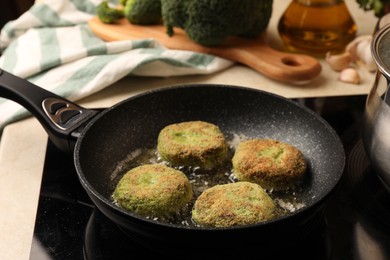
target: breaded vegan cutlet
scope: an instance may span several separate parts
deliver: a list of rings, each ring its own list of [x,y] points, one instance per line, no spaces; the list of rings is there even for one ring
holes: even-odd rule
[[[180,171],[161,164],[146,164],[134,168],[129,171],[121,178],[116,187],[113,194],[113,199],[122,207],[129,211],[145,217],[169,217],[176,213],[178,213],[191,201],[193,194],[191,185],[186,175]]]
[[[165,127],[161,130],[158,136],[157,149],[162,159],[176,166],[198,166],[207,169],[211,169],[227,160],[228,148],[224,135],[219,128],[219,127],[211,123],[202,121],[189,121],[172,124]]]
[[[235,182],[237,183],[232,183],[217,185],[207,189],[197,198],[193,207],[192,214],[192,218],[194,222],[202,226],[217,227],[228,227],[253,224],[272,219],[276,208],[275,204],[272,199],[260,185],[248,182]]]
[[[249,181],[259,184],[266,189],[282,189],[291,186],[295,184],[304,177],[307,167],[307,163],[301,151],[292,145],[272,139],[254,139],[240,142],[232,159],[233,172],[239,181]]]

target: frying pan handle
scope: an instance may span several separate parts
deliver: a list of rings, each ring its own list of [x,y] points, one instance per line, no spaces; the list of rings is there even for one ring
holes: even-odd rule
[[[51,141],[60,149],[66,152],[73,152],[74,145],[80,133],[82,126],[92,118],[98,112],[94,110],[88,110],[38,86],[33,84],[28,81],[18,77],[0,69],[0,97],[6,98],[14,101],[21,105],[31,112],[40,122],[48,134]]]

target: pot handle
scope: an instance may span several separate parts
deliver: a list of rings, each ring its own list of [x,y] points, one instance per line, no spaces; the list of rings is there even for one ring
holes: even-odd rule
[[[29,111],[37,118],[48,134],[51,141],[61,150],[67,152],[73,152],[75,143],[80,135],[81,130],[86,123],[94,116],[98,113],[98,111],[86,109],[74,103],[40,87],[5,71],[0,68],[0,97],[6,98],[16,102],[24,107]]]

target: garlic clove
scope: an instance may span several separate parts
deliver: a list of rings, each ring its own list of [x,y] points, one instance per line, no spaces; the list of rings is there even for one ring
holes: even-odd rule
[[[332,69],[336,71],[340,71],[344,69],[349,67],[349,65],[351,62],[352,61],[351,56],[349,52],[345,52],[340,54],[332,54],[329,52],[326,53],[325,61],[329,64]]]
[[[357,70],[353,68],[347,68],[343,70],[339,73],[339,75],[338,80],[346,83],[357,84],[361,83],[360,82],[360,76]]]

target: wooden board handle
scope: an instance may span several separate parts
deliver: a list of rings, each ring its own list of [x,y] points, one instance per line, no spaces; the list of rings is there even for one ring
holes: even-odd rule
[[[229,47],[214,48],[210,53],[215,55],[242,63],[252,68],[266,76],[275,80],[288,83],[299,84],[303,84],[307,83],[319,75],[322,69],[321,65],[318,60],[310,56],[306,55],[281,52],[274,49],[265,44],[263,40],[257,40],[239,39],[236,38],[228,40]]]
[[[322,69],[321,65],[318,60],[308,55],[287,53],[278,51],[270,47],[265,43],[264,36],[254,39],[249,39],[238,37],[231,37],[223,45],[216,47],[208,47],[200,45],[189,39],[184,31],[175,28],[175,34],[171,37],[167,36],[166,29],[163,25],[156,25],[140,26],[129,23],[126,19],[122,19],[115,24],[106,24],[101,22],[97,17],[93,17],[88,23],[91,29],[97,36],[106,41],[144,39],[150,38],[154,39],[164,46],[171,49],[184,50],[192,51],[209,54],[224,58],[247,65],[265,76],[278,81],[295,84],[304,84],[310,81],[319,75]]]

